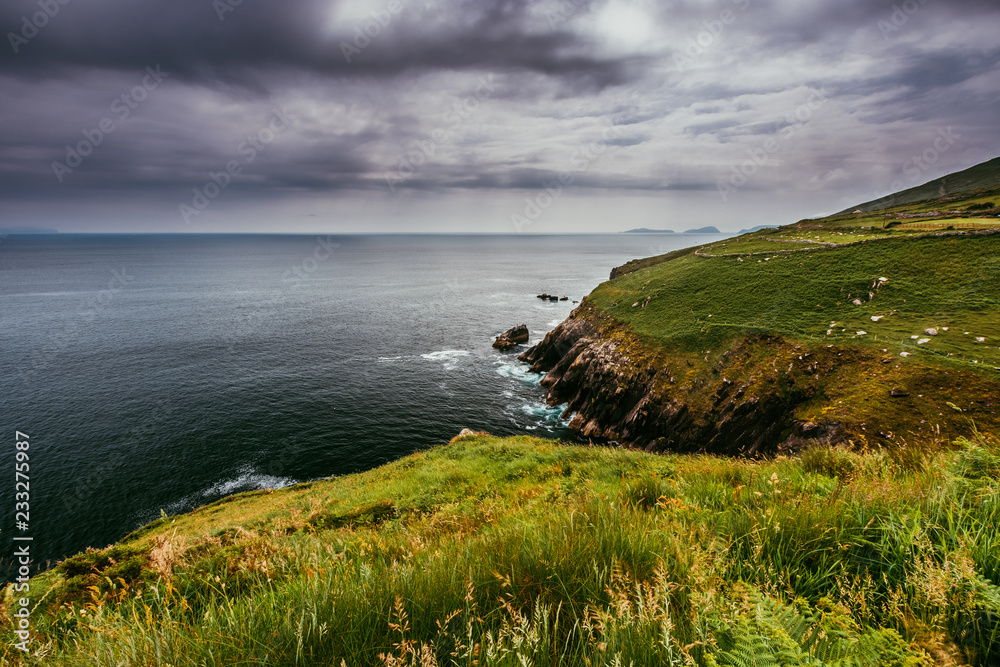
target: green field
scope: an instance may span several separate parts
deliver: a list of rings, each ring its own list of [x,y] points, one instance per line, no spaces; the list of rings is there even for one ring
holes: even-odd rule
[[[471,436],[365,473],[275,491],[242,494],[178,517],[161,520],[107,550],[82,553],[32,582],[33,655],[21,654],[10,627],[4,629],[3,665],[479,665],[869,665],[996,664],[1000,657],[1000,560],[1000,453],[989,439],[887,453],[821,449],[761,463],[697,456],[659,456],[608,448],[586,448],[533,439]]]
[[[1000,235],[893,239],[842,248],[821,248],[807,252],[741,257],[702,258],[691,254],[628,274],[598,287],[587,301],[649,340],[693,350],[718,349],[732,338],[755,332],[776,333],[795,341],[832,344],[849,343],[886,350],[896,358],[903,351],[912,355],[904,361],[934,358],[937,362],[969,367],[1000,367]],[[940,333],[925,344],[917,345],[927,328],[937,328]],[[880,278],[888,278],[881,288],[873,287]]]

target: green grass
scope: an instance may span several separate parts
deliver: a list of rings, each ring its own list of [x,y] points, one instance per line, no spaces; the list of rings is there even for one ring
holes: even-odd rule
[[[756,236],[758,237],[741,237],[736,239],[709,245],[699,249],[699,253],[704,256],[766,255],[820,249],[823,245],[805,240],[801,242],[797,240],[774,240],[775,237]]]
[[[621,266],[616,268],[612,275],[623,275],[667,261],[693,253],[699,248],[692,247],[677,250],[672,252],[652,257],[632,260]]]
[[[34,640],[31,656],[16,650],[10,626],[4,629],[3,665],[657,665],[828,664],[921,665],[948,658],[986,666],[1000,660],[1000,590],[992,583],[1000,574],[1000,457],[995,443],[984,437],[946,449],[859,453],[840,449],[811,449],[799,457],[757,463],[708,457],[659,456],[617,449],[577,447],[523,437],[502,439],[476,435],[421,453],[369,472],[268,493],[245,494],[147,527],[107,552],[89,552],[32,581]],[[138,571],[118,565],[139,558]]]

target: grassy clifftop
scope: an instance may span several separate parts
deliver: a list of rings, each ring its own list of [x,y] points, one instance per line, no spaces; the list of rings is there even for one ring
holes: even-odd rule
[[[245,494],[148,526],[110,549],[78,555],[32,582],[33,655],[14,650],[12,629],[4,629],[4,664],[87,665],[738,665],[864,665],[996,664],[1000,657],[1000,572],[1000,453],[986,437],[950,448],[859,454],[840,449],[816,449],[797,457],[758,463],[698,456],[658,456],[616,449],[579,447],[528,438],[498,439],[479,434],[364,473],[276,491]]]
[[[566,403],[574,416],[571,425],[587,436],[621,441],[653,451],[697,451],[757,455],[828,442],[852,442],[860,446],[902,446],[915,438],[940,437],[947,441],[970,433],[970,419],[996,433],[1000,425],[1000,234],[976,232],[967,234],[911,235],[795,251],[728,254],[719,251],[749,242],[741,238],[674,255],[601,284],[587,297],[573,316],[522,357],[547,374],[543,382],[553,403]]]
[[[888,351],[894,359],[906,351],[911,359],[924,358],[957,367],[1000,367],[1000,235],[893,239],[847,247],[822,247],[806,252],[707,257],[691,253],[600,285],[587,300],[594,306],[625,323],[641,335],[678,344],[692,350],[716,348],[729,337],[754,332],[774,333],[799,341],[829,344],[849,343]],[[939,333],[930,337],[923,332],[934,327]]]
[[[698,447],[691,438],[674,438],[674,444],[652,442],[659,432],[687,430],[697,441],[745,406],[733,402],[732,382],[740,399],[759,403],[729,430],[750,433],[753,448],[804,441],[796,431],[809,424],[829,424],[839,435],[860,444],[888,444],[935,432],[948,439],[967,432],[969,417],[994,431],[1000,424],[1000,221],[995,217],[1000,190],[987,188],[901,205],[875,212],[852,212],[760,231],[627,264],[612,271],[612,279],[594,289],[577,314],[596,329],[595,354],[581,356],[595,378],[617,369],[636,400],[647,397],[638,414],[601,409],[611,398],[598,395],[584,380],[568,388],[553,377],[552,400],[568,400],[585,432],[656,448]],[[765,402],[788,421],[769,436],[751,421]],[[606,354],[610,342],[615,354],[598,365],[592,360]],[[635,377],[646,384],[630,387]]]

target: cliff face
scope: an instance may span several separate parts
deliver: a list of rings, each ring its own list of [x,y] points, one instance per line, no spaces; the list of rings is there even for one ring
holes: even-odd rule
[[[826,347],[823,352],[808,351],[772,336],[754,335],[715,357],[658,353],[592,309],[585,301],[568,319],[520,357],[533,371],[546,373],[541,384],[548,389],[549,404],[567,404],[564,417],[573,416],[569,426],[586,437],[604,438],[652,451],[705,451],[722,454],[751,456],[796,449],[810,442],[834,442],[849,439],[851,430],[832,420],[818,422],[796,418],[797,408],[815,399],[821,390],[822,378],[843,361],[843,352]]]

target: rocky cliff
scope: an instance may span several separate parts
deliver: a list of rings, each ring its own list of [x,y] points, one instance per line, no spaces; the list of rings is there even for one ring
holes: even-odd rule
[[[856,389],[860,377],[876,377],[895,361],[873,351],[847,346],[803,347],[773,335],[749,334],[721,351],[692,354],[660,349],[652,342],[642,340],[585,301],[568,318],[541,341],[520,356],[536,372],[546,373],[542,381],[552,405],[566,404],[564,418],[571,418],[570,427],[585,437],[615,441],[649,451],[705,452],[745,456],[768,455],[802,448],[810,444],[850,442],[861,446],[895,440],[898,430],[921,430],[920,409],[909,410],[910,417],[900,419],[900,401],[912,401],[907,393],[897,391],[890,385],[879,386],[870,406],[840,405],[837,400],[840,391]],[[930,388],[933,378],[913,377],[914,386]]]

